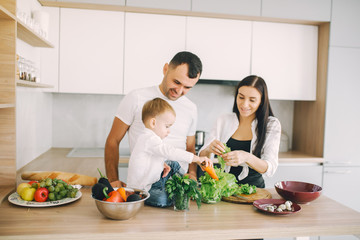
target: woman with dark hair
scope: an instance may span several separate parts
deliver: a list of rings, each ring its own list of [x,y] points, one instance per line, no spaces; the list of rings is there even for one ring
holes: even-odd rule
[[[265,82],[260,76],[251,75],[240,81],[236,89],[233,109],[233,113],[223,115],[218,118],[214,127],[201,150],[199,156],[209,156],[213,154],[222,156],[226,163],[225,171],[234,174],[238,180],[238,184],[243,184],[247,183],[262,188],[266,187],[264,181],[262,174],[271,177],[276,171],[278,164],[278,156],[281,132],[281,126],[279,120],[274,117],[270,104],[268,96],[267,87]],[[224,154],[225,148],[223,142],[231,148],[231,152]]]

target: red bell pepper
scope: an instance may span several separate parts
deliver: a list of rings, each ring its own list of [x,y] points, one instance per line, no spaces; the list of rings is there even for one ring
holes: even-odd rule
[[[106,201],[109,202],[123,202],[124,200],[122,198],[120,193],[116,191],[115,190],[111,192],[108,194],[107,195],[106,190],[108,189],[107,187],[103,189],[105,190],[103,191],[106,198]]]
[[[36,191],[34,196],[35,200],[35,201],[40,202],[45,202],[48,198],[49,192],[47,188],[43,187],[44,188],[38,188]]]

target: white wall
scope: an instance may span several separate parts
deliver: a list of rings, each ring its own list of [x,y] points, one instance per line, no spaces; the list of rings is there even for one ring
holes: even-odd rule
[[[124,96],[118,95],[105,95],[99,94],[95,95],[87,94],[62,94],[53,94],[53,147],[104,147],[107,135],[109,132],[119,103]],[[197,84],[187,95],[198,107],[198,130],[210,131],[217,117],[223,113],[232,111],[235,87],[218,85]],[[280,120],[284,131],[291,139],[292,135],[293,109],[293,101],[271,101],[274,113]],[[126,140],[122,142],[121,147],[128,147],[128,142]]]

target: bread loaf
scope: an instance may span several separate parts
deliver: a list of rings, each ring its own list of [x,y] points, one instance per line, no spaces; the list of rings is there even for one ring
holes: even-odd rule
[[[71,173],[56,171],[43,171],[39,172],[33,171],[35,172],[25,172],[21,174],[21,178],[24,180],[34,180],[39,181],[48,178],[54,179],[55,178],[63,180],[67,182],[68,184],[75,185],[77,184],[85,186],[91,186],[97,183],[97,178],[84,175],[77,174],[75,173]]]

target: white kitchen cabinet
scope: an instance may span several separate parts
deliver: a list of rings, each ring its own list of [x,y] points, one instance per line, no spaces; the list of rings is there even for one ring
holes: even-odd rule
[[[228,80],[235,80],[239,81],[250,74],[251,44],[251,37],[252,25],[250,21],[231,20],[210,18],[188,17],[187,22],[186,45],[187,50],[196,53],[202,61],[203,65],[203,71],[201,77],[203,79]]]
[[[127,0],[126,3],[127,6],[140,7],[152,8],[163,9],[171,9],[189,11],[191,10],[191,0],[170,0],[172,1],[166,0]]]
[[[322,176],[323,168],[320,164],[294,163],[282,164],[280,163],[277,170],[274,175],[270,178],[264,176],[266,188],[274,188],[274,183],[281,181],[298,181],[312,183],[317,185],[322,186]]]
[[[124,13],[117,11],[84,10],[79,9],[61,8],[60,29],[60,63],[59,92],[83,93],[121,94],[123,91],[123,53],[124,31]]]
[[[331,8],[332,0],[315,0],[317,1],[309,0],[262,0],[262,16],[267,17],[283,18],[292,19],[310,20],[319,21],[330,21],[331,13]]]
[[[327,88],[327,102],[326,107],[325,130],[324,153],[325,161],[337,164],[345,163],[348,164],[356,164],[360,165],[359,150],[359,143],[358,136],[360,132],[359,120],[360,116],[360,109],[357,105],[358,99],[358,89],[360,89],[360,82],[358,79],[360,72],[359,64],[360,60],[360,48],[336,47],[330,47],[329,60],[329,66]]]
[[[262,76],[266,82],[268,87],[270,99],[283,100],[316,100],[317,66],[317,54],[318,32],[318,27],[316,26],[293,24],[262,22],[254,22],[253,29],[253,38],[251,72],[252,74]]]
[[[338,202],[359,212],[360,212],[360,191],[357,190],[360,177],[360,165],[358,166],[345,166],[339,167],[325,166],[324,169],[323,190],[323,194]]]
[[[156,85],[160,84],[163,78],[163,70],[164,64],[169,62],[176,53],[185,50],[185,35],[186,17],[165,15],[130,13],[126,13],[125,41],[124,84],[124,93],[126,94],[135,89]]]
[[[192,0],[192,11],[199,12],[224,13],[222,14],[233,14],[253,16],[261,16],[261,0]]]
[[[48,37],[49,41],[53,44],[54,48],[41,48],[40,51],[41,60],[40,67],[41,76],[40,77],[40,82],[46,84],[53,86],[53,88],[47,88],[43,90],[45,91],[54,92],[58,92],[59,74],[59,30],[60,12],[60,8],[54,7],[43,7],[42,11],[49,13],[49,30]]]

